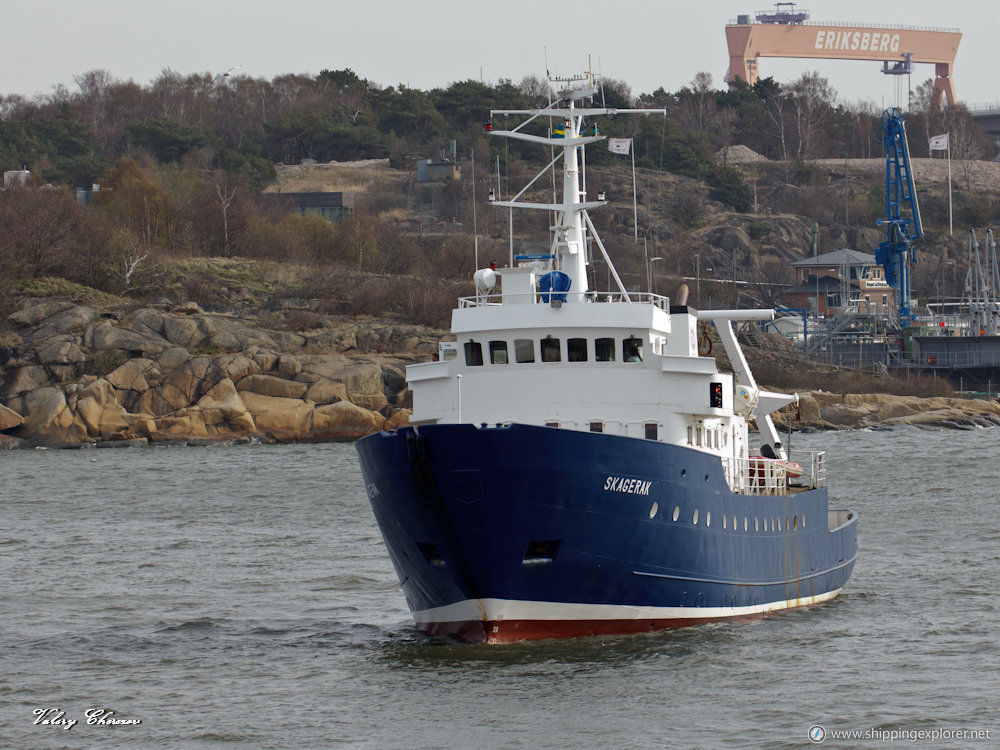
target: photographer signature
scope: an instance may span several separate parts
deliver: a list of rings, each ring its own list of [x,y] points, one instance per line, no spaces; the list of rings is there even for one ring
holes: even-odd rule
[[[57,727],[65,729],[71,729],[79,723],[78,719],[69,717],[65,711],[57,708],[40,708],[33,711],[35,718],[32,724],[37,725]],[[115,718],[113,710],[97,708],[91,708],[84,712],[86,725],[108,726],[117,725],[141,725],[141,719],[129,719]]]

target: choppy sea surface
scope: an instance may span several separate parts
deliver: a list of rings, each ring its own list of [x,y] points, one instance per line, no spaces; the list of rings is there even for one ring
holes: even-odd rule
[[[755,620],[642,635],[473,647],[427,637],[414,630],[364,492],[352,444],[11,451],[0,455],[0,746],[15,748],[606,748],[807,748],[810,726],[822,725],[828,746],[989,747],[1000,743],[1000,630],[996,590],[1000,582],[1000,430],[938,431],[901,428],[890,431],[794,435],[791,448],[827,449],[831,505],[860,512],[860,557],[843,595],[829,604]],[[869,738],[836,739],[842,731],[869,732]],[[941,730],[937,739],[899,734]],[[953,733],[987,730],[988,740]]]

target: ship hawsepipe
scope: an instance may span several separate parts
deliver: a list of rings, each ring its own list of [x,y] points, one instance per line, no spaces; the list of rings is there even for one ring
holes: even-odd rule
[[[630,437],[514,423],[509,425],[429,424],[370,435],[357,443],[366,489],[415,622],[420,630],[473,642],[500,643],[532,639],[641,632],[756,616],[777,610],[813,604],[835,597],[851,574],[857,553],[856,514],[850,510],[828,511],[826,487],[772,495],[743,495],[730,491],[719,457],[683,446]]]

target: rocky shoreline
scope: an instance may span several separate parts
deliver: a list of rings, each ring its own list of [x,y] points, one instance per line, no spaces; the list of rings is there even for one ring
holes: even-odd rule
[[[23,300],[21,308],[5,320],[0,358],[0,446],[8,448],[59,445],[259,440],[281,442],[348,440],[407,423],[411,409],[404,374],[406,364],[435,352],[439,332],[420,326],[318,320],[316,329],[300,333],[261,327],[254,321],[227,314],[207,313],[194,303],[104,312],[58,299]]]
[[[316,319],[313,329],[300,332],[261,327],[257,319],[204,311],[194,303],[102,311],[68,301],[44,298],[23,300],[18,311],[8,316],[0,334],[0,448],[84,445],[108,447],[174,443],[348,441],[408,423],[412,405],[405,381],[405,364],[432,356],[441,332],[426,327],[352,320]],[[973,429],[1000,425],[1000,404],[990,401],[813,391],[800,394],[800,404],[777,413],[776,420],[783,428],[791,416],[793,429],[856,429],[907,424],[930,428]]]
[[[889,428],[901,425],[909,425],[929,429],[974,429],[1000,426],[1000,403],[991,400],[936,397],[926,398],[873,393],[851,394],[838,394],[822,391],[799,392],[799,405],[787,407],[775,414],[775,421],[786,426],[788,417],[792,417],[792,428],[806,430],[831,430]]]

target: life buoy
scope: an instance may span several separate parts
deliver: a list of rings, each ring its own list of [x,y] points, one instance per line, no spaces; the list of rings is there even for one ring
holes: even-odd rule
[[[697,343],[698,353],[701,356],[708,356],[712,350],[712,342],[708,335],[703,333],[698,339]]]

